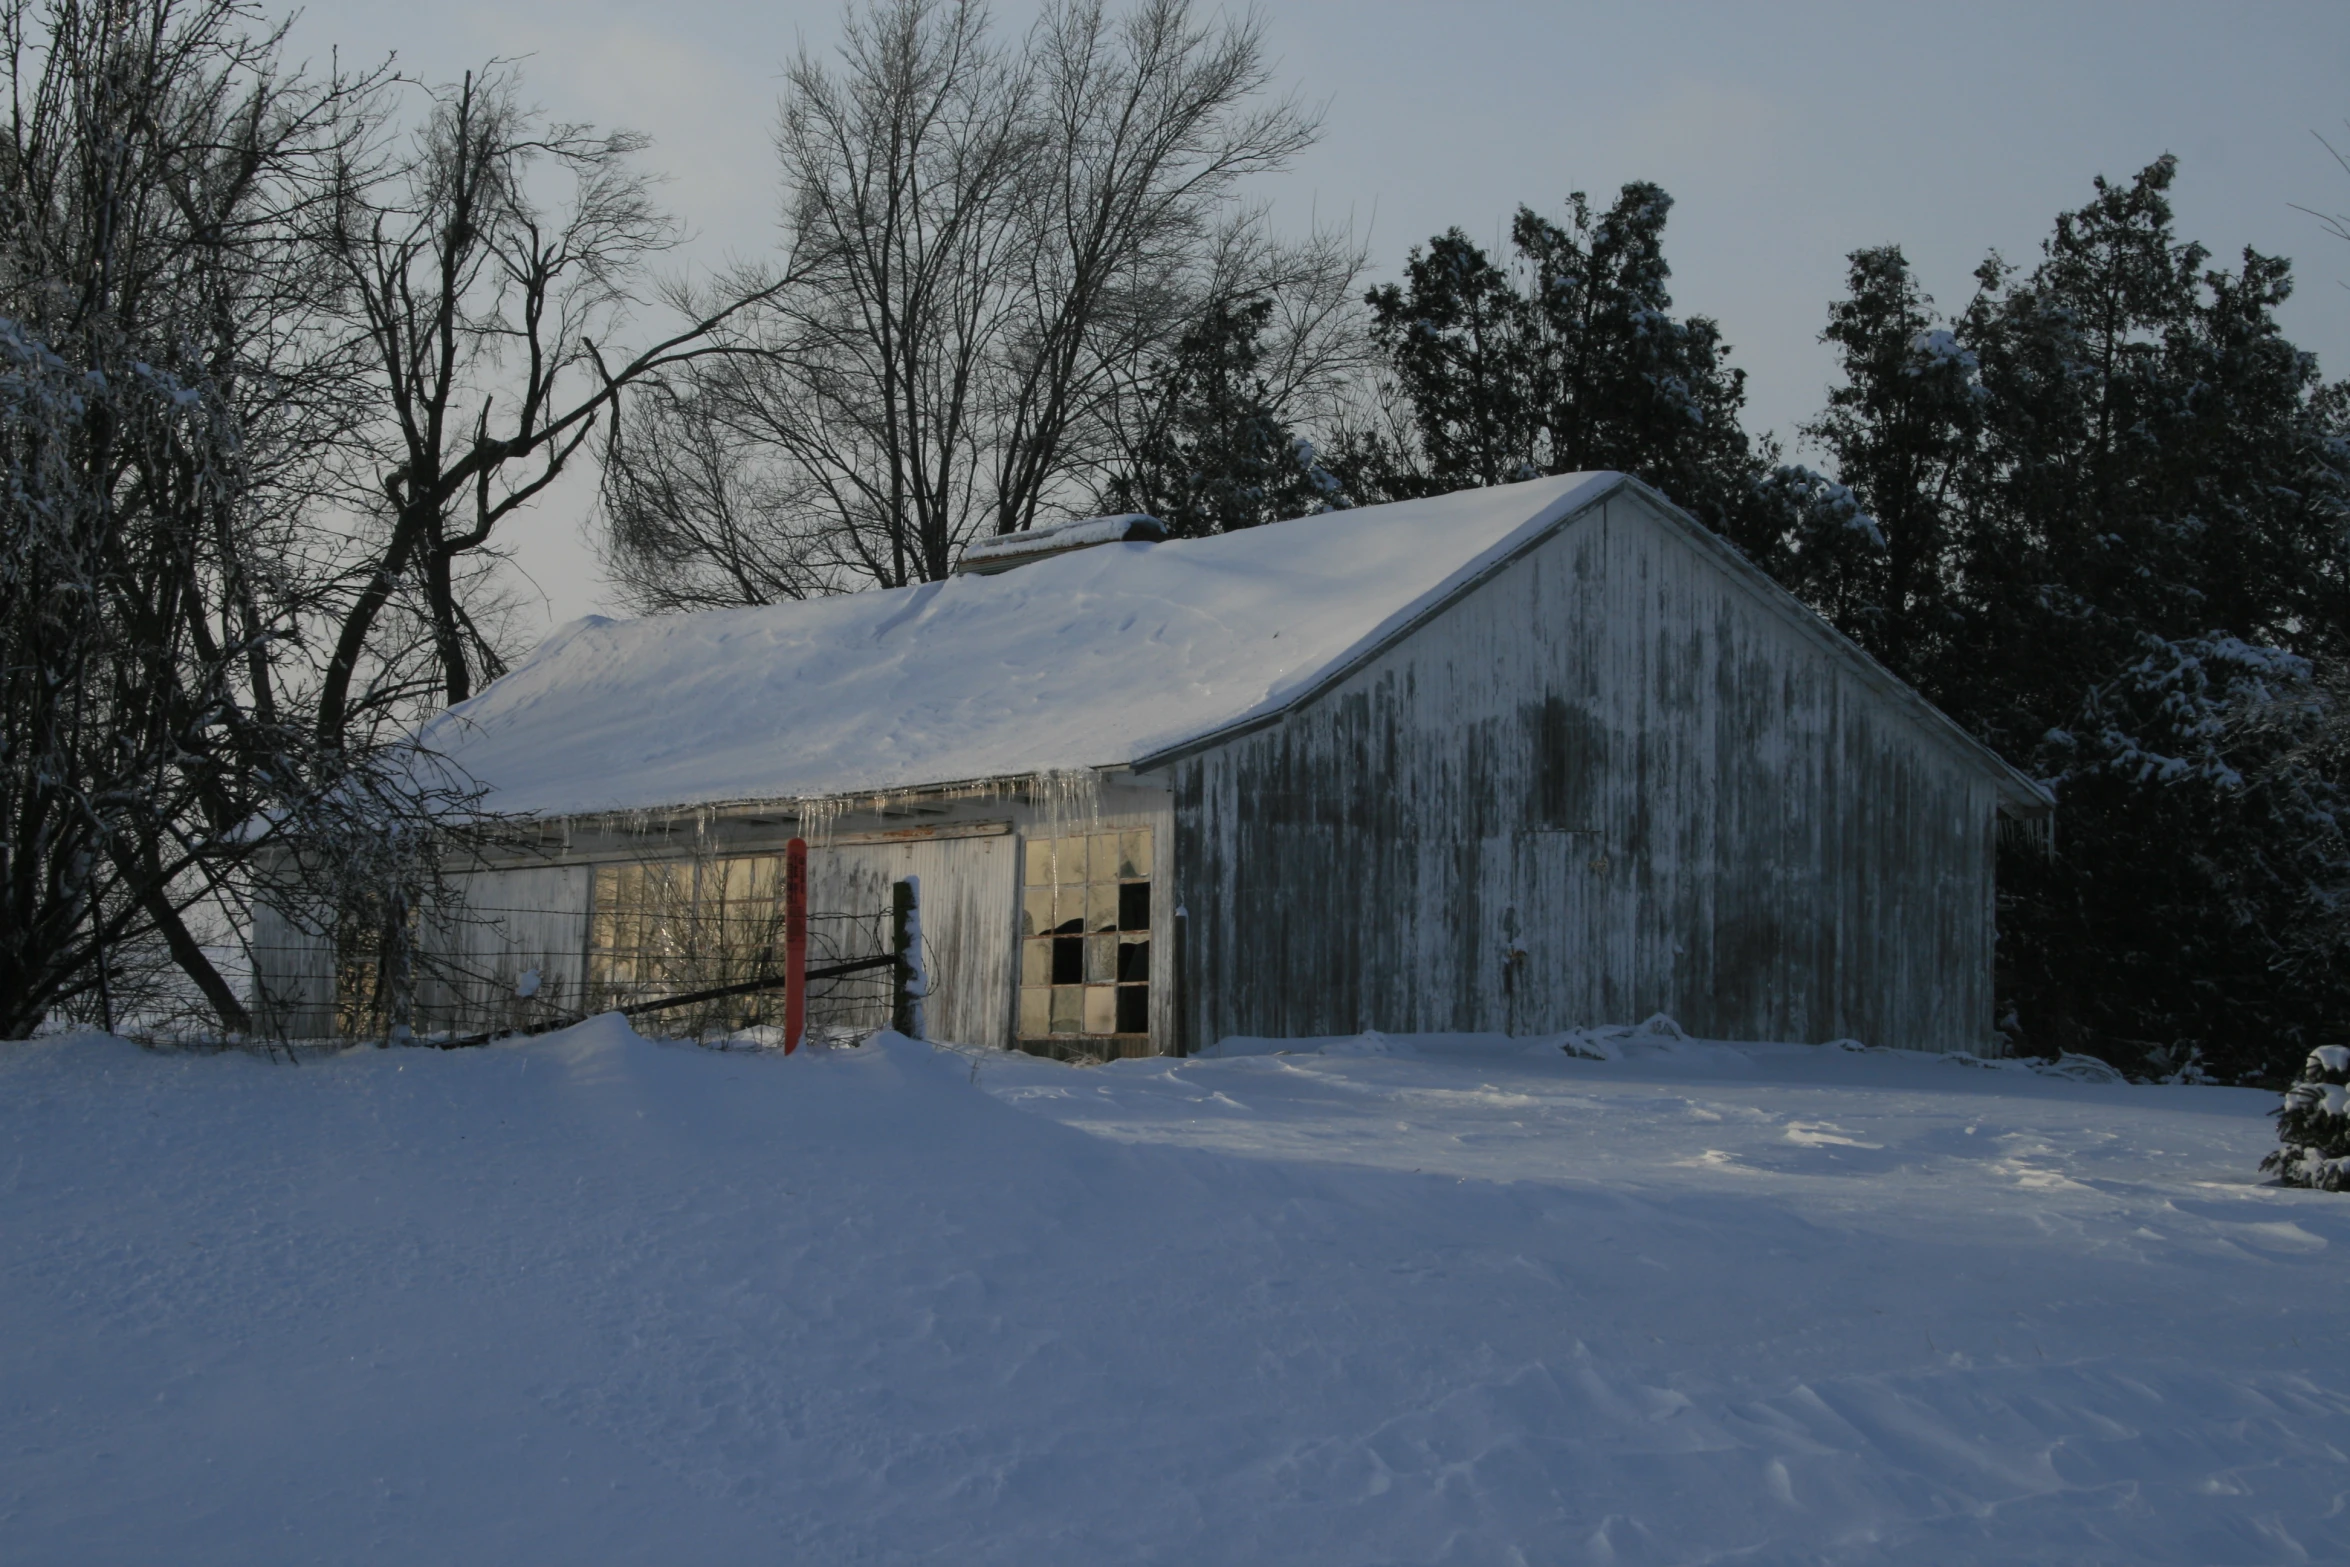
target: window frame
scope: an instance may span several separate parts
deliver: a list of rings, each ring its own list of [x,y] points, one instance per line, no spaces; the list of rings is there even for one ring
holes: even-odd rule
[[[1014,930],[1013,991],[1009,1033],[1013,1048],[1059,1059],[1121,1058],[1156,1054],[1158,1045],[1156,996],[1161,899],[1153,885],[1161,879],[1167,836],[1159,823],[1146,821],[1021,835]],[[1080,845],[1073,875],[1068,845]]]

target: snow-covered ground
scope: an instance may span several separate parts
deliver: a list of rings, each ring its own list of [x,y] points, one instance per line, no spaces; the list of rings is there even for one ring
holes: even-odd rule
[[[1635,1040],[1612,1062],[1474,1040],[1082,1069],[898,1042],[784,1058],[648,1044],[609,1018],[540,1041],[462,1053],[360,1051],[295,1067],[242,1057],[160,1057],[91,1037],[0,1051],[0,1559],[10,1563],[482,1562],[487,1563],[2221,1563],[2350,1560],[2350,1198],[2258,1186],[2272,1095],[2085,1083],[1896,1054]]]

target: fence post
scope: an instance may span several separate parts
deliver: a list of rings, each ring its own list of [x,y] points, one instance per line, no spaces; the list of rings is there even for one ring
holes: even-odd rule
[[[923,1038],[922,998],[927,988],[922,968],[918,878],[911,876],[892,885],[892,948],[895,959],[891,1028],[907,1038]]]
[[[785,1054],[794,1052],[802,1041],[807,1020],[806,961],[808,938],[807,883],[807,846],[805,840],[794,836],[785,847]]]

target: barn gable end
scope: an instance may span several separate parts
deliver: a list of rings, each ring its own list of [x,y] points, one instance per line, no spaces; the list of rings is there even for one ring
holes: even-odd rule
[[[1712,1037],[1822,1039],[1852,1036],[1919,1049],[1984,1049],[1991,1037],[1992,821],[2002,801],[2030,810],[2038,795],[1726,549],[1644,489],[1627,484],[1562,522],[1269,724],[1189,747],[1160,761],[1174,788],[1196,1039],[1385,1031],[1532,1031],[1667,1012]]]

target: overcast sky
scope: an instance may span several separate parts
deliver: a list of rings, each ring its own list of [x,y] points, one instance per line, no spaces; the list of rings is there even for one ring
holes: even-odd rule
[[[2350,249],[2299,205],[2350,212],[2350,181],[2316,137],[2350,150],[2350,3],[2037,3],[1913,6],[1879,3],[1425,4],[1391,0],[1273,0],[1261,8],[1283,80],[1325,113],[1323,141],[1262,193],[1288,225],[1352,220],[1386,275],[1425,237],[1454,224],[1492,245],[1520,202],[1553,212],[1572,189],[1605,198],[1627,179],[1655,179],[1677,199],[1667,239],[1678,310],[1716,316],[1751,380],[1750,427],[1787,438],[1818,409],[1832,369],[1816,334],[1854,247],[1900,242],[1942,304],[1962,307],[1986,249],[2029,261],[2056,212],[2085,202],[2094,174],[2123,179],[2166,150],[2182,159],[2174,197],[2182,232],[2230,258],[2245,245],[2295,258],[2301,289],[2284,314],[2287,330],[2337,378],[2350,372]],[[802,43],[829,48],[841,10],[832,0],[741,6],[706,0],[328,0],[307,6],[293,34],[297,53],[369,58],[394,50],[413,74],[448,77],[490,55],[525,56],[530,94],[555,113],[649,133],[670,204],[698,235],[681,265],[769,250],[777,211],[769,135],[782,61]],[[589,488],[573,484],[513,530],[516,560],[541,591],[548,624],[609,605],[582,533]],[[1034,5],[1002,5],[1004,26],[1023,26]]]

